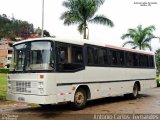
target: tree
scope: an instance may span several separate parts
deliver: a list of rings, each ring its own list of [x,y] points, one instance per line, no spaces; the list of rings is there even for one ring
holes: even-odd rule
[[[138,25],[136,29],[129,29],[127,33],[122,35],[123,36],[120,38],[124,39],[129,38],[130,40],[126,42],[122,45],[123,47],[127,45],[133,46],[132,47],[133,49],[140,48],[138,49],[143,50],[147,49],[152,50],[150,43],[150,41],[154,38],[158,38],[160,37],[156,37],[153,33],[154,30],[156,29],[155,26],[152,25],[148,27],[144,28],[142,28],[142,25]]]
[[[44,30],[44,36],[47,37],[51,37],[50,33],[46,30]]]
[[[88,24],[88,23],[92,23],[106,25],[112,27],[114,26],[113,22],[109,19],[103,15],[95,15],[96,13],[100,7],[106,1],[104,0],[67,0],[63,2],[63,6],[67,8],[67,12],[66,10],[61,16],[60,19],[63,20],[64,20],[64,25],[71,25],[78,24],[78,30],[80,33],[81,35],[82,33],[84,34],[83,37],[84,39],[88,39],[87,34],[87,28],[89,31]]]
[[[160,49],[156,50],[155,55],[156,59],[156,63],[157,69],[160,73]]]
[[[33,24],[31,24],[26,21],[23,21],[19,20],[15,22],[18,22],[14,24],[18,24],[17,23],[19,24],[15,27],[16,29],[15,28],[16,36],[19,36],[25,39],[29,38],[29,37],[34,31]]]
[[[14,39],[13,38],[17,36],[17,37],[21,37],[25,39],[29,37],[33,32],[34,28],[33,29],[33,24],[31,24],[26,21],[18,20],[14,18],[10,19],[6,16],[8,15],[2,14],[4,15],[0,15],[0,39],[4,37],[10,38]]]
[[[43,31],[39,28],[37,28],[34,32],[34,28],[33,24],[29,23],[28,21],[24,21],[16,19],[13,16],[10,20],[9,17],[6,16],[8,15],[2,14],[4,15],[0,15],[0,39],[4,37],[10,38],[11,40],[15,41],[16,39],[16,37],[20,37],[24,39],[26,39],[30,37],[31,35],[31,34],[35,33],[41,35],[41,31]],[[50,37],[50,33],[46,30],[44,30],[44,36],[46,37]]]
[[[0,15],[0,39],[4,37],[4,35],[5,37],[7,33],[8,34],[7,30],[6,30],[8,26],[9,28],[9,26],[11,22],[7,17],[6,14],[2,14],[4,15]]]
[[[44,37],[51,37],[50,33],[46,30],[43,30],[44,34]],[[42,29],[41,29],[38,27],[39,28],[35,29],[35,34],[41,35]]]

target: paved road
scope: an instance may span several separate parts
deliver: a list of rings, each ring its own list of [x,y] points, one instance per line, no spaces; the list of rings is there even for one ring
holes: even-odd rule
[[[133,115],[134,114],[149,114],[152,116],[148,116],[155,119],[153,120],[160,119],[160,115],[158,116],[152,114],[160,114],[160,88],[156,88],[145,91],[141,92],[139,97],[135,100],[131,100],[122,96],[115,97],[111,97],[97,100],[89,101],[86,108],[82,110],[76,111],[71,110],[69,106],[70,105],[55,105],[50,108],[45,108],[45,109],[40,107],[32,108],[26,104],[16,103],[18,104],[10,105],[0,105],[0,115],[1,113],[0,119],[6,120],[7,119],[3,119],[8,117],[12,118],[16,118],[13,120],[38,120],[43,119],[41,120],[47,119],[52,120],[50,119],[63,120],[79,120],[84,119],[82,120],[105,119],[125,119],[127,120],[133,118]],[[132,117],[127,115],[125,114],[131,114],[132,116]],[[118,117],[114,115],[118,115],[123,114],[119,116]],[[145,116],[140,116],[143,117]]]

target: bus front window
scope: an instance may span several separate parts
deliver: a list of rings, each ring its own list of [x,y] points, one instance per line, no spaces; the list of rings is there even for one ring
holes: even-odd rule
[[[14,46],[14,51],[11,65],[10,70],[11,71],[27,71],[44,70],[53,70],[54,66],[54,56],[53,52],[52,43],[48,41],[33,41],[35,42],[30,42],[23,44],[19,44]]]
[[[24,67],[25,55],[26,44],[20,44],[14,47],[14,54],[11,56],[13,56],[12,61],[11,67],[11,71],[14,70],[19,71],[23,71]]]
[[[29,51],[27,51],[27,59],[26,57],[27,61],[26,70],[52,70],[53,68],[54,61],[53,60],[53,55],[52,51],[51,42],[31,42],[31,47]]]

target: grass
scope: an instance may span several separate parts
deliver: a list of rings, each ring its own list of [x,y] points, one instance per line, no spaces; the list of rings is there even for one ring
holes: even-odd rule
[[[0,74],[0,101],[5,101],[6,100],[6,96],[7,84],[7,74]]]
[[[0,105],[4,104],[2,105],[7,104],[12,104],[17,102],[14,101],[10,101],[6,100],[7,90],[7,74],[4,74],[0,73]],[[39,106],[35,104],[31,104],[29,105],[33,107],[34,108]]]
[[[4,74],[0,73],[0,106],[2,104],[6,104],[15,103],[12,101],[8,101],[6,100],[7,90],[7,74]]]

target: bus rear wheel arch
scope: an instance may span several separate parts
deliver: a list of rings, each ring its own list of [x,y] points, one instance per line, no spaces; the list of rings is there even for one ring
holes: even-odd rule
[[[125,94],[125,96],[131,98],[132,99],[136,99],[139,95],[139,91],[141,90],[140,83],[139,81],[136,81],[133,86],[133,88],[132,93],[128,94]]]

